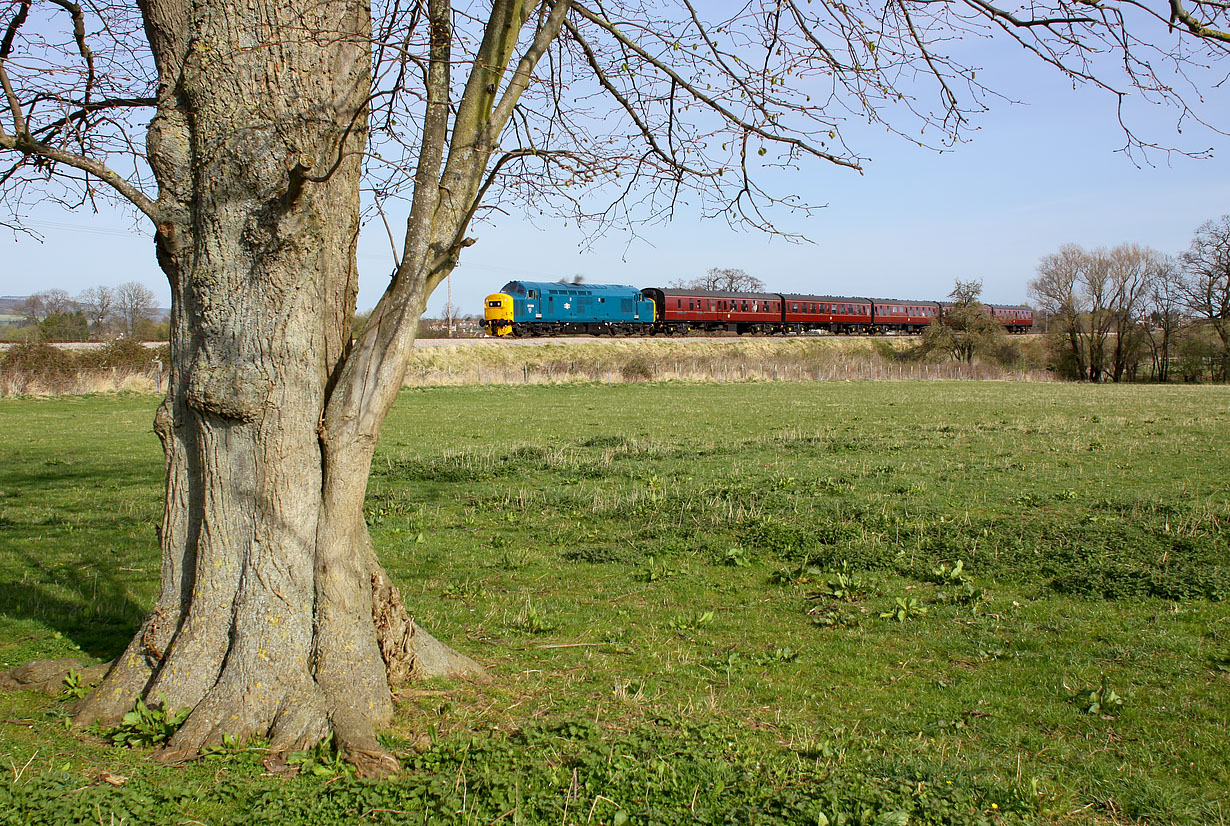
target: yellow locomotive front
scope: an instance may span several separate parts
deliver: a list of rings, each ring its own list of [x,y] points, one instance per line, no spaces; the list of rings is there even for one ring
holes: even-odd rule
[[[511,295],[504,293],[495,293],[487,296],[484,307],[484,326],[488,334],[495,336],[507,335],[511,332],[514,318],[514,301]]]

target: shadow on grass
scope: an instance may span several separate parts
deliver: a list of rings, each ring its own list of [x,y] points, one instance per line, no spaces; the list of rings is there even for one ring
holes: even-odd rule
[[[106,660],[119,656],[138,628],[148,609],[133,598],[129,590],[130,582],[118,576],[117,572],[100,568],[60,567],[49,569],[27,554],[23,566],[27,570],[40,572],[40,578],[23,582],[0,582],[0,613],[9,617],[36,621],[57,631],[91,657]]]

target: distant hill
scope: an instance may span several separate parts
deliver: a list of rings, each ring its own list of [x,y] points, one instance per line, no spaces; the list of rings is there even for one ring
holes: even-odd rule
[[[21,318],[21,313],[19,309],[25,302],[29,296],[0,296],[0,317],[11,316]],[[155,321],[160,323],[169,319],[170,312],[169,308],[155,308],[153,311]]]
[[[27,296],[0,296],[0,314],[19,314],[18,309],[26,300]]]

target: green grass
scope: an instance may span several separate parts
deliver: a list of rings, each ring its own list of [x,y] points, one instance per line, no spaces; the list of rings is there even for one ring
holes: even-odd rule
[[[256,752],[234,751],[178,770],[153,766],[137,751],[64,732],[57,703],[28,694],[0,695],[1,822],[492,823],[782,823],[1224,823],[1230,804],[1230,394],[1225,388],[926,382],[768,384],[645,384],[423,389],[404,392],[387,423],[368,493],[368,519],[378,548],[419,622],[491,667],[496,679],[484,685],[434,683],[405,693],[389,743],[408,766],[399,779],[372,784],[343,777],[323,754],[297,779],[263,777]],[[101,659],[117,655],[155,595],[161,458],[151,427],[153,398],[0,400],[0,663],[78,654]],[[102,769],[130,777],[122,788],[96,781]]]

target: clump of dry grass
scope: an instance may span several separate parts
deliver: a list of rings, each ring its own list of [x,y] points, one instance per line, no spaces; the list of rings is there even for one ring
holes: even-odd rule
[[[35,342],[9,347],[0,353],[0,396],[49,396],[120,392],[156,392],[162,388],[161,374],[169,360],[167,347],[150,348],[136,342],[122,340],[84,350],[68,350],[45,343]]]
[[[52,371],[0,370],[0,397],[34,396],[39,397],[98,394],[124,392],[147,393],[157,392],[160,384],[158,376],[150,371],[138,371],[113,368]]]

